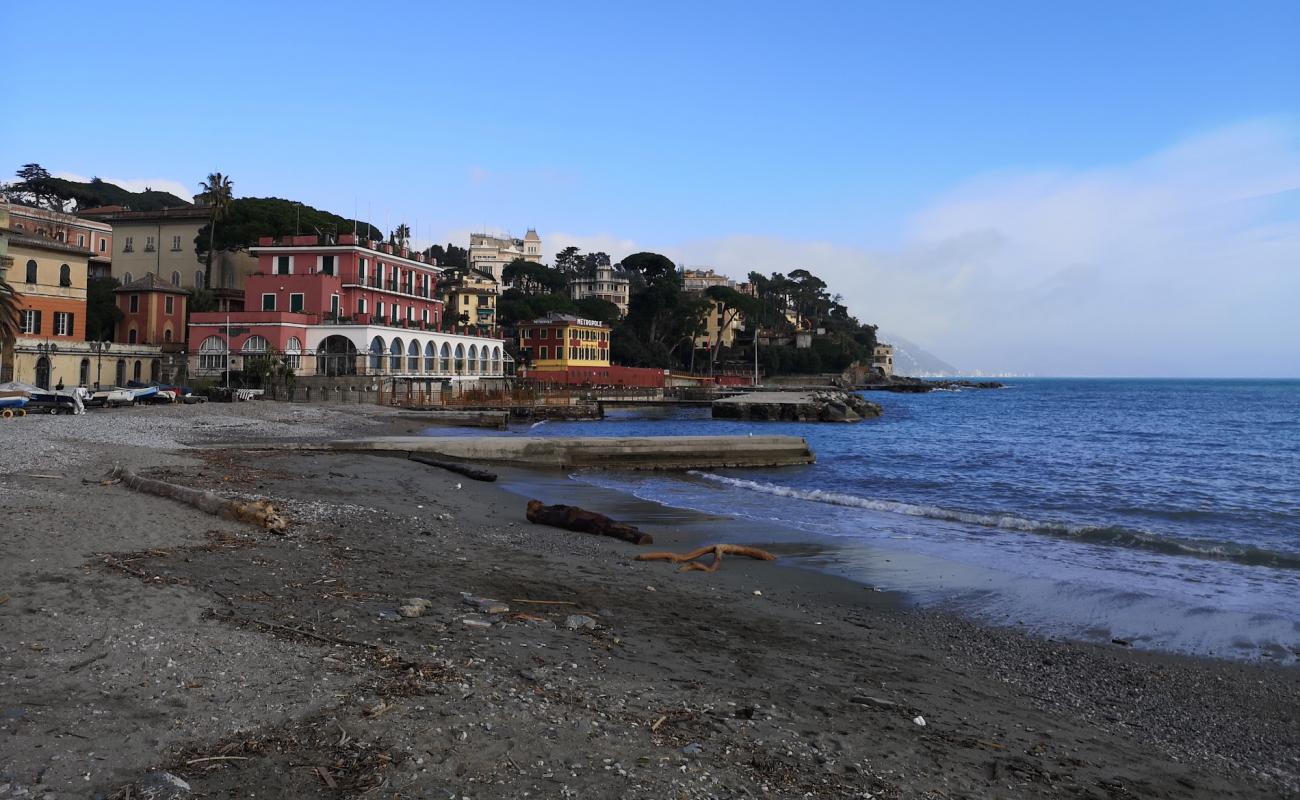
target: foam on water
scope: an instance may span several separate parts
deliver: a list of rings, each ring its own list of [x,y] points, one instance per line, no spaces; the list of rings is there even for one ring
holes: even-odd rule
[[[1143,531],[1123,528],[1039,521],[1010,514],[990,514],[954,510],[937,507],[874,499],[815,489],[803,489],[691,470],[689,474],[730,486],[776,496],[840,506],[964,523],[973,525],[1069,538],[1085,542],[1143,549],[1159,553],[1230,561],[1241,564],[1300,570],[1300,556],[1222,541],[1189,539],[1183,540]]]

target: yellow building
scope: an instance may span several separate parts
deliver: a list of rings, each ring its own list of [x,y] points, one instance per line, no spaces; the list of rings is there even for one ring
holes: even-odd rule
[[[893,345],[881,343],[876,345],[873,351],[872,367],[886,377],[891,377],[894,372],[894,365],[893,361],[894,349]]]
[[[722,347],[731,347],[734,343],[738,332],[744,330],[744,316],[729,309],[723,312],[723,305],[715,301],[710,303],[707,317],[705,321],[705,331],[694,339],[695,348],[713,348],[720,338]]]
[[[610,327],[604,323],[562,314],[552,314],[545,317],[518,324],[520,351],[525,361],[530,362],[532,372],[565,372],[572,368],[609,367]]]
[[[491,274],[477,269],[470,268],[454,270],[443,273],[438,282],[438,289],[444,301],[444,319],[455,325],[467,324],[472,328],[493,330],[496,324],[496,302],[499,290],[498,282]],[[468,323],[460,322],[463,314]]]

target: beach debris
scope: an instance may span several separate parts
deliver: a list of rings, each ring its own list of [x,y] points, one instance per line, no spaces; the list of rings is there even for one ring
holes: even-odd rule
[[[510,607],[506,604],[494,599],[478,597],[468,593],[462,593],[462,602],[467,605],[472,606],[484,613],[491,614],[503,614],[510,612]]]
[[[596,620],[586,615],[569,615],[565,621],[565,627],[571,630],[586,629],[594,629],[596,626]]]
[[[751,593],[755,596],[762,596],[762,592],[759,590],[755,590]]]
[[[899,704],[893,701],[872,696],[864,695],[856,695],[850,698],[850,702],[861,705],[874,707],[886,710],[894,710],[900,708]]]
[[[109,474],[109,480],[119,480],[132,490],[168,498],[194,507],[207,513],[259,526],[274,533],[283,533],[289,523],[268,500],[239,501],[223,498],[211,492],[189,488],[159,480],[141,477],[123,466],[116,466]]]
[[[760,549],[746,546],[729,544],[717,544],[701,547],[684,554],[677,554],[669,552],[655,552],[638,555],[636,561],[668,561],[682,564],[680,571],[702,571],[710,573],[716,572],[720,566],[723,554],[738,555],[760,560],[771,561],[778,559],[776,555]],[[695,560],[711,553],[715,556],[713,561],[707,564],[701,563]],[[761,591],[755,590],[754,595],[761,595]]]
[[[405,618],[414,618],[422,616],[432,605],[431,601],[424,598],[416,597],[406,599],[403,605],[399,607],[398,613]]]
[[[1114,638],[1110,641],[1114,644],[1126,647],[1131,646],[1131,642],[1127,640],[1120,638]]]
[[[466,617],[462,619],[462,624],[466,627],[470,628],[485,629],[490,628],[493,624],[492,620],[480,617]]]
[[[416,454],[409,454],[408,459],[412,461],[446,470],[478,481],[493,482],[497,480],[497,475],[492,472],[461,464],[442,460]],[[462,484],[457,483],[455,488],[460,489]]]
[[[648,534],[640,531],[636,526],[616,521],[604,515],[568,505],[547,505],[538,500],[529,500],[526,509],[527,519],[531,522],[581,532],[612,537],[640,545],[653,543],[653,538]]]
[[[141,796],[147,798],[157,798],[157,800],[167,800],[184,796],[192,791],[190,784],[176,775],[166,771],[156,771],[147,774],[141,784]]]
[[[683,747],[681,751],[684,755],[693,756],[701,754],[703,750],[702,745],[698,742],[693,742]]]
[[[927,723],[923,716],[918,715],[911,720],[917,725],[921,727],[926,727]]]

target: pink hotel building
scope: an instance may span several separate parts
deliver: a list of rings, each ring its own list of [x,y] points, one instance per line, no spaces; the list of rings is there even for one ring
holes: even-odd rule
[[[501,339],[443,331],[443,303],[435,293],[442,268],[420,255],[389,244],[358,241],[354,235],[339,235],[336,241],[313,236],[263,237],[249,252],[258,258],[258,270],[245,280],[245,312],[192,313],[188,330],[191,376],[219,376],[225,369],[240,370],[244,359],[266,355],[272,349],[285,356],[298,375],[345,376],[377,375],[448,379],[459,381],[502,377],[512,370]]]

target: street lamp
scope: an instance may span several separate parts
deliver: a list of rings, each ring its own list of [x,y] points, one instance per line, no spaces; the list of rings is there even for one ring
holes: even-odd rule
[[[112,343],[107,341],[95,341],[89,343],[90,350],[97,355],[96,377],[95,386],[97,392],[100,388],[100,382],[102,366],[102,353],[110,349]]]

